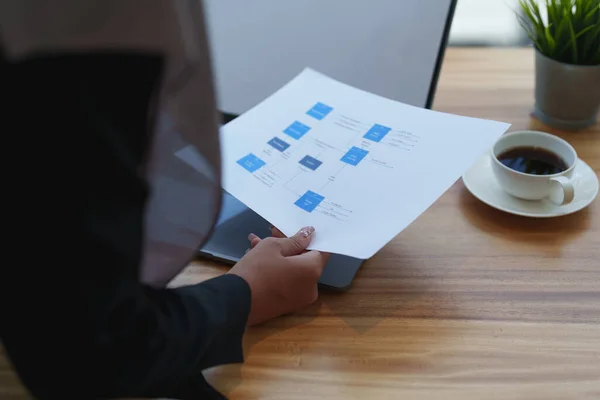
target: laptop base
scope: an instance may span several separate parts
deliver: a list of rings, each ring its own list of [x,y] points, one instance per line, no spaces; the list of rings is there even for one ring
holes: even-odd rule
[[[209,241],[199,250],[198,256],[233,265],[241,259],[249,247],[248,234],[253,233],[262,238],[270,236],[270,224],[260,216],[227,193],[223,193],[223,203],[220,218]],[[333,254],[325,268],[319,282],[320,288],[342,291],[348,289],[364,260],[341,255]]]

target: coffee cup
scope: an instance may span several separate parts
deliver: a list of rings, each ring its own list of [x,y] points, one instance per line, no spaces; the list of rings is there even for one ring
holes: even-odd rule
[[[578,158],[576,151],[568,142],[556,136],[547,133],[535,131],[519,131],[504,135],[496,142],[491,151],[493,173],[502,189],[514,197],[526,200],[538,201],[547,198],[556,205],[566,205],[573,201],[575,192],[572,178]]]

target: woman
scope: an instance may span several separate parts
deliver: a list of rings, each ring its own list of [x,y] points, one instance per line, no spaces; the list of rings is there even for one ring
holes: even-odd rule
[[[217,121],[201,3],[184,0],[151,0],[141,4],[134,0],[13,0],[0,4],[0,70],[3,113],[6,159],[15,158],[6,180],[6,222],[11,239],[5,259],[21,260],[17,267],[5,268],[2,283],[2,344],[22,381],[36,398],[110,398],[121,397],[222,398],[203,379],[200,371],[216,365],[242,362],[242,337],[246,327],[306,306],[317,298],[317,282],[328,255],[306,250],[315,229],[305,226],[294,236],[262,239],[250,234],[250,252],[225,275],[199,284],[173,289],[165,287],[184,267],[209,235],[220,206],[220,175]],[[180,149],[194,150],[202,166],[193,169],[175,156]]]

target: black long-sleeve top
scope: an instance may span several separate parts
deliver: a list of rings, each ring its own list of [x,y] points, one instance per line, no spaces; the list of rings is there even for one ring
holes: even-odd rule
[[[139,282],[144,210],[149,191],[138,171],[148,149],[147,131],[149,98],[160,77],[163,62],[158,55],[103,54],[41,55],[12,64],[0,57],[1,138],[4,157],[3,207],[5,236],[1,283],[1,311],[0,332],[4,347],[21,380],[34,396],[41,399],[73,399],[127,397],[163,397],[188,399],[221,398],[204,380],[200,371],[212,366],[243,361],[241,343],[250,308],[250,288],[243,279],[233,275],[226,275],[195,285],[173,289],[152,289]]]

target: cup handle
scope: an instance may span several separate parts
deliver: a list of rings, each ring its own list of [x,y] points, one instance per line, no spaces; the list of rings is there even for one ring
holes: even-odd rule
[[[569,178],[562,176],[550,178],[550,181],[556,183],[560,186],[562,194],[562,198],[559,196],[550,196],[550,200],[555,204],[559,206],[566,205],[573,201],[575,192],[573,182]]]

